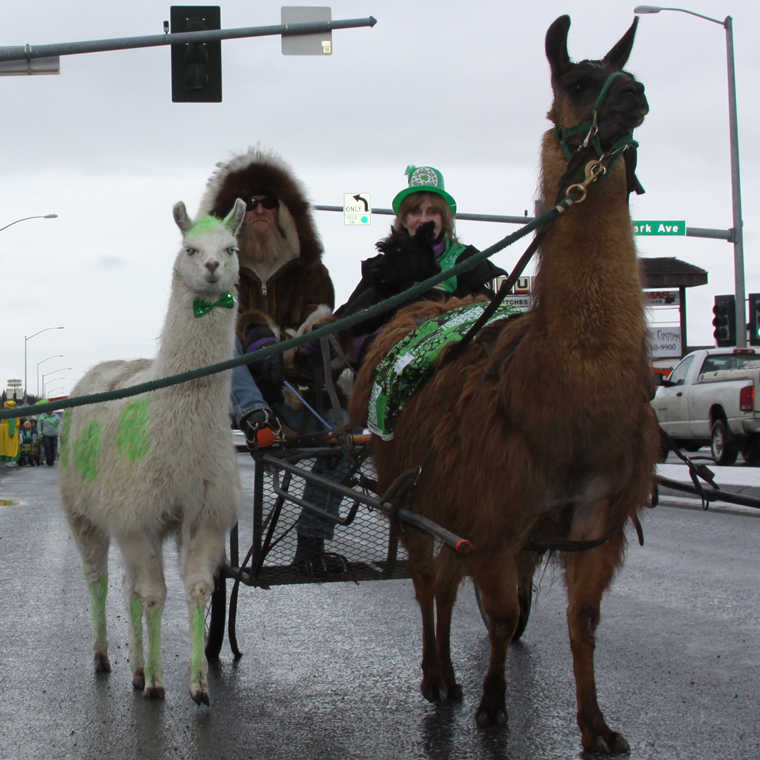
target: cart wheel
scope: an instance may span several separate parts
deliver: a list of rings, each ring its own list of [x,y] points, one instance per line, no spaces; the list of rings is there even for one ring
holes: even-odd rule
[[[518,596],[520,608],[520,612],[517,626],[510,643],[517,642],[524,632],[528,622],[532,601],[532,596],[533,590],[531,578],[529,583],[524,587],[521,586],[518,591]],[[473,585],[477,604],[482,619],[487,629],[490,630],[490,621],[487,614],[484,609],[480,592],[477,585],[473,580]]]
[[[215,661],[219,659],[219,654],[223,643],[226,613],[226,578],[221,567],[215,576],[215,584],[207,612],[207,636],[205,652],[207,659]]]

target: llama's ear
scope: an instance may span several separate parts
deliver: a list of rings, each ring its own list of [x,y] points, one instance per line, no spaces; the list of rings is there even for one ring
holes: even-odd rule
[[[176,223],[179,228],[184,234],[189,230],[192,225],[192,222],[187,213],[185,205],[181,200],[173,206],[173,216]]]
[[[616,70],[621,70],[627,61],[631,51],[639,18],[636,16],[633,22],[627,31],[623,36],[604,57],[603,62],[608,64]]]
[[[224,220],[224,224],[236,237],[239,230],[246,212],[246,204],[242,199],[237,198],[232,209]]]
[[[570,65],[570,61],[567,49],[567,37],[571,21],[569,15],[562,15],[553,22],[547,31],[545,42],[545,47],[546,55],[550,65],[553,78],[558,77],[567,70]]]

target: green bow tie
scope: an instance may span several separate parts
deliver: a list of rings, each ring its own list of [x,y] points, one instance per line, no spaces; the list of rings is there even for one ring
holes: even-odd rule
[[[200,297],[196,297],[193,302],[193,311],[195,318],[200,317],[210,312],[213,308],[217,306],[230,309],[234,308],[236,303],[234,294],[228,290],[221,294],[220,298],[215,302],[209,302]]]

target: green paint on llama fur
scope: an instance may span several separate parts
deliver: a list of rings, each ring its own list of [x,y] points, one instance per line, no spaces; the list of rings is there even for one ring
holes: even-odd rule
[[[205,643],[205,611],[204,606],[200,604],[196,604],[193,609],[191,616],[191,675],[195,675],[201,672],[205,655],[204,651]]]
[[[143,607],[142,603],[138,598],[130,599],[129,608],[131,623],[136,632],[139,630],[141,635],[142,629]]]
[[[160,638],[161,620],[163,608],[162,605],[156,605],[145,610],[146,623],[148,638],[148,658],[145,665],[145,676],[146,686],[155,686],[157,681],[161,676],[161,643]]]
[[[145,457],[150,448],[150,441],[148,433],[150,398],[137,400],[127,405],[122,412],[115,438],[116,447],[119,454],[135,462]]]
[[[85,482],[93,481],[98,475],[98,463],[101,447],[101,424],[96,420],[92,420],[87,425],[78,439],[73,443],[74,464]]]
[[[97,581],[88,584],[89,588],[91,604],[91,614],[94,633],[97,641],[105,646],[106,634],[106,602],[108,587],[108,577],[104,576]]]
[[[199,235],[206,234],[218,227],[223,225],[223,221],[215,216],[206,216],[195,221],[190,229],[185,233],[188,235]]]
[[[134,637],[135,644],[139,652],[142,653],[143,643],[143,631],[142,627],[143,613],[143,605],[140,599],[132,598],[129,603],[129,612],[131,625]]]
[[[69,438],[72,415],[72,409],[68,408],[64,411],[61,435],[60,466],[64,468],[68,467],[70,451]]]

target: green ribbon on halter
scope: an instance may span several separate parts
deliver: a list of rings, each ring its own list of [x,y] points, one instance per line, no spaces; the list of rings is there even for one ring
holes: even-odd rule
[[[219,307],[231,309],[235,307],[235,297],[232,291],[227,290],[221,294],[220,298],[214,302],[210,302],[200,297],[195,297],[193,304],[193,309],[194,317],[200,317],[208,313],[215,307]]]

